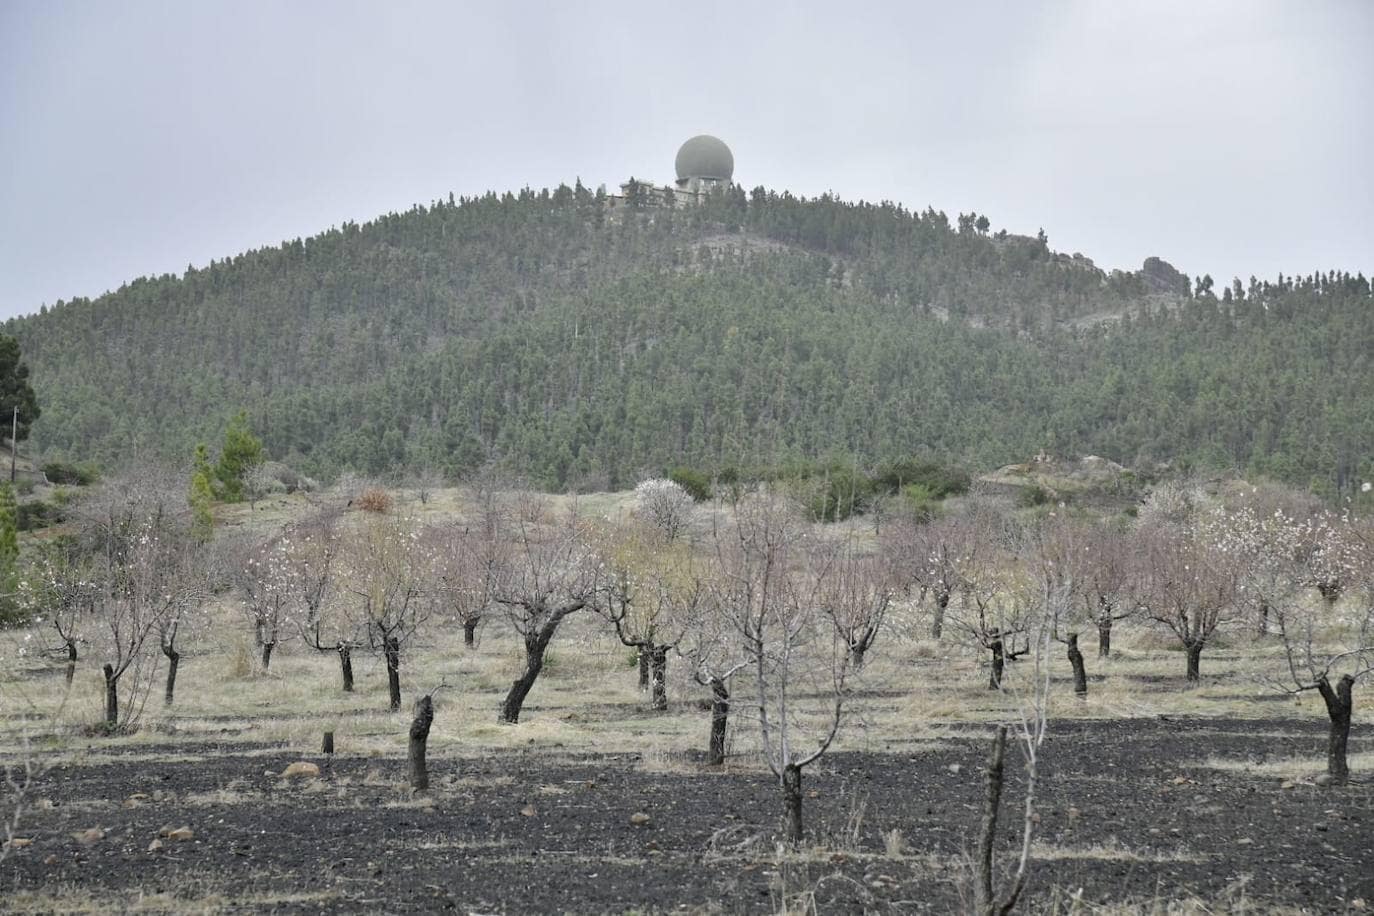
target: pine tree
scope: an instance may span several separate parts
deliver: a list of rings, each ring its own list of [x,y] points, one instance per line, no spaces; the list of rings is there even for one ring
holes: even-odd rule
[[[7,482],[0,486],[0,620],[10,616],[15,606],[14,597],[17,584],[17,564],[19,552],[18,541],[18,508],[13,487]]]
[[[221,498],[228,503],[242,501],[244,477],[264,460],[262,443],[249,429],[246,411],[239,411],[231,420],[225,434],[224,443],[214,473],[218,481]]]

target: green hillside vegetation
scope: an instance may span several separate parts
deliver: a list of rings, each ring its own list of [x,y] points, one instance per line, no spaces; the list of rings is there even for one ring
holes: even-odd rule
[[[4,325],[18,338],[43,402],[31,436],[36,455],[115,467],[137,454],[188,463],[198,441],[219,441],[230,418],[244,407],[268,454],[313,477],[426,469],[452,475],[498,459],[546,488],[619,489],[663,470],[848,462],[870,469],[900,457],[920,454],[986,471],[1036,454],[1100,455],[1130,467],[1235,468],[1336,494],[1374,476],[1374,303],[1367,279],[1336,272],[1214,289],[1210,278],[1176,284],[1147,272],[1102,272],[1083,257],[1055,254],[1044,239],[988,233],[972,213],[951,222],[943,213],[755,192],[723,195],[692,211],[614,212],[582,186],[435,203],[164,277],[140,279],[96,300],[76,299]]]

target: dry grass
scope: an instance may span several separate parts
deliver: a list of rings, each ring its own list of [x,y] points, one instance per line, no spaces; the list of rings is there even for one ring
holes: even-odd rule
[[[1163,851],[1132,850],[1114,839],[1106,842],[1088,846],[1067,846],[1037,842],[1032,845],[1033,858],[1037,861],[1078,860],[1094,860],[1145,863],[1196,862],[1206,861],[1206,857],[1185,850]]]
[[[1326,772],[1325,761],[1319,757],[1290,757],[1260,760],[1252,758],[1234,758],[1211,756],[1202,761],[1203,766],[1213,769],[1259,777],[1296,781],[1309,780]],[[1374,772],[1374,750],[1348,754],[1348,764],[1353,772]]]

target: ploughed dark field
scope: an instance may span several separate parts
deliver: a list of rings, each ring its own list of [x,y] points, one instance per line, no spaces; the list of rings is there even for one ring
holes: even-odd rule
[[[431,754],[431,794],[420,801],[406,797],[406,760],[349,756],[345,741],[318,780],[278,776],[294,760],[327,763],[322,756],[251,744],[139,746],[103,752],[99,763],[54,766],[39,784],[19,835],[32,839],[0,867],[0,889],[15,908],[82,906],[110,912],[153,898],[194,909],[290,912],[615,912],[638,911],[775,912],[812,894],[819,912],[951,912],[960,909],[963,857],[972,847],[988,742],[972,726],[912,752],[830,754],[805,779],[808,849],[780,857],[775,842],[780,808],[777,784],[755,768],[713,774],[694,761],[506,750],[477,759]],[[1288,906],[1304,912],[1346,912],[1374,906],[1374,779],[1360,771],[1345,788],[1324,787],[1263,772],[1263,762],[1309,756],[1318,770],[1325,747],[1325,723],[1316,719],[1143,719],[1053,722],[1044,755],[1036,860],[1024,912],[1042,911],[1078,892],[1087,904],[1164,900],[1245,901],[1260,911]],[[1002,831],[1008,848],[1020,824],[1019,755],[1009,748]],[[186,826],[193,835],[148,849],[165,829]],[[1374,729],[1355,727],[1351,752],[1368,749]]]

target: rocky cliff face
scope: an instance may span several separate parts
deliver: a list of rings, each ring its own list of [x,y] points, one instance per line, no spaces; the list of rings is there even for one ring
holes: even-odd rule
[[[1142,278],[1151,291],[1159,293],[1186,294],[1189,282],[1188,277],[1179,271],[1169,263],[1158,257],[1147,257],[1144,262],[1141,273]]]

